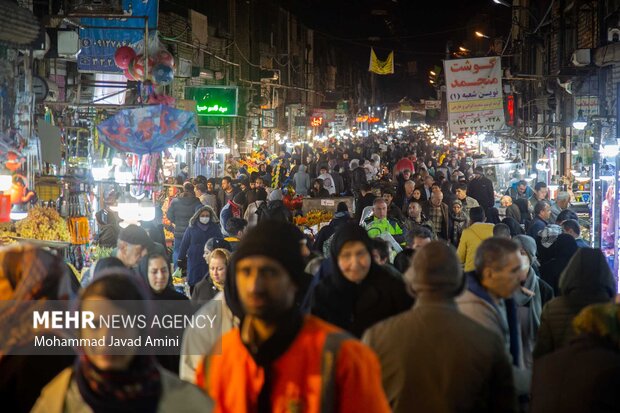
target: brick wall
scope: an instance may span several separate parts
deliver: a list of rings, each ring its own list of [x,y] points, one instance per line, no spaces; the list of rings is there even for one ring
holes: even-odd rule
[[[576,14],[578,15],[577,22],[577,48],[596,48],[598,41],[598,25],[596,3],[588,5],[582,5]]]

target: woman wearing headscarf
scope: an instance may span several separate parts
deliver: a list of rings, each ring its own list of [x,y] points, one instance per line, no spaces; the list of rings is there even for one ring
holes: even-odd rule
[[[575,254],[560,277],[559,285],[562,295],[555,298],[546,305],[543,310],[534,353],[534,359],[554,351],[566,345],[574,336],[571,327],[571,321],[583,308],[591,304],[609,302],[614,298],[617,288],[617,281],[609,267],[605,257],[600,249],[580,248]]]
[[[534,239],[526,235],[519,235],[512,238],[513,241],[519,245],[524,269],[520,282],[522,287],[514,293],[513,298],[517,306],[521,337],[524,362],[527,369],[531,370],[533,363],[532,353],[534,349],[537,334],[540,324],[542,309],[546,302],[553,298],[553,289],[544,281],[539,278],[536,272],[536,268],[538,268],[538,262],[536,258],[536,243]]]
[[[61,258],[33,245],[22,244],[0,248],[0,398],[2,405],[0,410],[19,413],[29,412],[44,386],[61,371],[72,363],[75,357],[71,354],[61,355],[38,355],[34,340],[36,333],[32,326],[31,311],[42,307],[47,300],[63,300],[69,298],[69,270],[64,264]],[[51,332],[44,337],[52,337]]]
[[[512,237],[514,237],[518,235],[523,235],[526,233],[525,232],[517,220],[511,217],[505,217],[501,222],[507,225],[510,229],[511,238]]]
[[[206,257],[209,264],[209,275],[197,285],[192,296],[193,304],[203,304],[197,312],[195,316],[221,314],[218,328],[187,328],[183,334],[182,348],[179,369],[179,374],[182,379],[194,383],[196,376],[196,368],[203,355],[209,353],[213,346],[221,336],[239,324],[239,319],[228,306],[224,292],[231,255],[229,251],[222,248],[216,248]],[[206,298],[204,292],[208,292]]]
[[[143,279],[149,288],[150,298],[157,300],[189,300],[186,296],[180,293],[175,290],[172,281],[172,277],[167,259],[164,255],[158,253],[154,253],[141,260],[138,266],[138,273]]]
[[[110,355],[111,349],[97,352],[95,347],[88,346],[79,348],[80,354],[73,367],[65,369],[44,388],[32,412],[36,413],[111,412],[178,412],[181,406],[186,412],[198,412],[211,411],[213,407],[211,401],[196,388],[180,379],[160,366],[154,357],[142,349],[137,348],[132,351],[126,346]],[[148,314],[147,295],[139,279],[127,270],[116,269],[108,271],[89,285],[81,294],[78,301],[78,308],[82,311],[93,311],[97,316],[104,311],[108,314],[122,314],[133,313],[137,310],[144,314]],[[141,337],[145,342],[146,329],[135,328],[114,329],[113,333],[106,329],[82,329],[79,337],[97,339],[104,335],[128,338]]]
[[[454,247],[458,247],[463,230],[468,227],[469,223],[469,217],[463,210],[461,200],[455,199],[452,203],[450,211],[451,224],[450,237],[450,241]]]
[[[226,277],[227,269],[230,259],[231,253],[227,250],[223,248],[216,248],[207,255],[205,255],[205,259],[208,265],[209,272],[202,281],[197,284],[192,294],[192,302],[197,303],[203,303],[212,299],[223,290]]]
[[[577,315],[572,323],[576,338],[566,347],[535,361],[532,384],[531,413],[578,412],[620,412],[620,399],[617,392],[620,387],[620,308],[618,304],[607,303],[587,306]]]
[[[208,240],[215,237],[222,238],[218,217],[210,206],[203,206],[197,210],[190,220],[189,225],[184,234],[179,253],[179,260],[186,259],[187,275],[187,280],[191,290],[207,274],[208,268],[206,263],[203,257],[204,247]]]
[[[311,313],[360,337],[366,329],[375,323],[410,308],[414,299],[407,293],[404,281],[391,276],[372,261],[372,245],[366,231],[358,225],[348,224],[339,229],[335,234],[330,249],[330,269],[317,284],[312,293],[311,304]]]
[[[559,282],[560,276],[568,264],[571,259],[578,249],[575,239],[570,234],[560,234],[549,248],[542,248],[542,254],[539,254],[541,260],[544,260],[543,256],[549,258],[541,263],[540,270],[541,278],[547,282],[554,290],[554,295],[560,295]]]

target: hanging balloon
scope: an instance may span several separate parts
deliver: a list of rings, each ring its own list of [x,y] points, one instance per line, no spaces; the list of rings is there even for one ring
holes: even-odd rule
[[[131,60],[136,57],[136,52],[131,47],[127,46],[122,46],[116,50],[114,57],[115,64],[122,69],[127,69]]]
[[[137,80],[143,79],[145,71],[144,60],[144,56],[141,54],[139,54],[131,61],[129,66],[129,70]]]
[[[158,63],[163,64],[170,67],[174,67],[174,58],[171,53],[165,50],[160,50],[155,56],[155,61]]]
[[[171,67],[161,63],[156,65],[153,69],[153,78],[156,83],[160,85],[168,85],[173,81],[174,77],[174,73]]]
[[[134,81],[136,80],[131,73],[130,74],[129,68],[125,68],[123,72],[126,78],[130,81]]]

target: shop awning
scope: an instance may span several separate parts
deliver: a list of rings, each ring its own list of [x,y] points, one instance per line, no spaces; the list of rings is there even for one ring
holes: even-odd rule
[[[11,0],[0,0],[0,44],[5,46],[21,48],[28,48],[38,38],[41,28],[40,23],[30,10],[19,6]]]

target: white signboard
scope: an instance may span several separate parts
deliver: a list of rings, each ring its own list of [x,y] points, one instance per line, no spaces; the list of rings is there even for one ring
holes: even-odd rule
[[[504,128],[505,123],[502,94],[501,69],[501,61],[499,56],[466,59],[448,60],[444,61],[444,66],[446,78],[448,113],[450,131],[457,134],[495,130]]]
[[[586,118],[591,116],[598,115],[599,109],[599,101],[598,96],[574,96],[575,110],[575,118],[578,114],[580,109]]]

